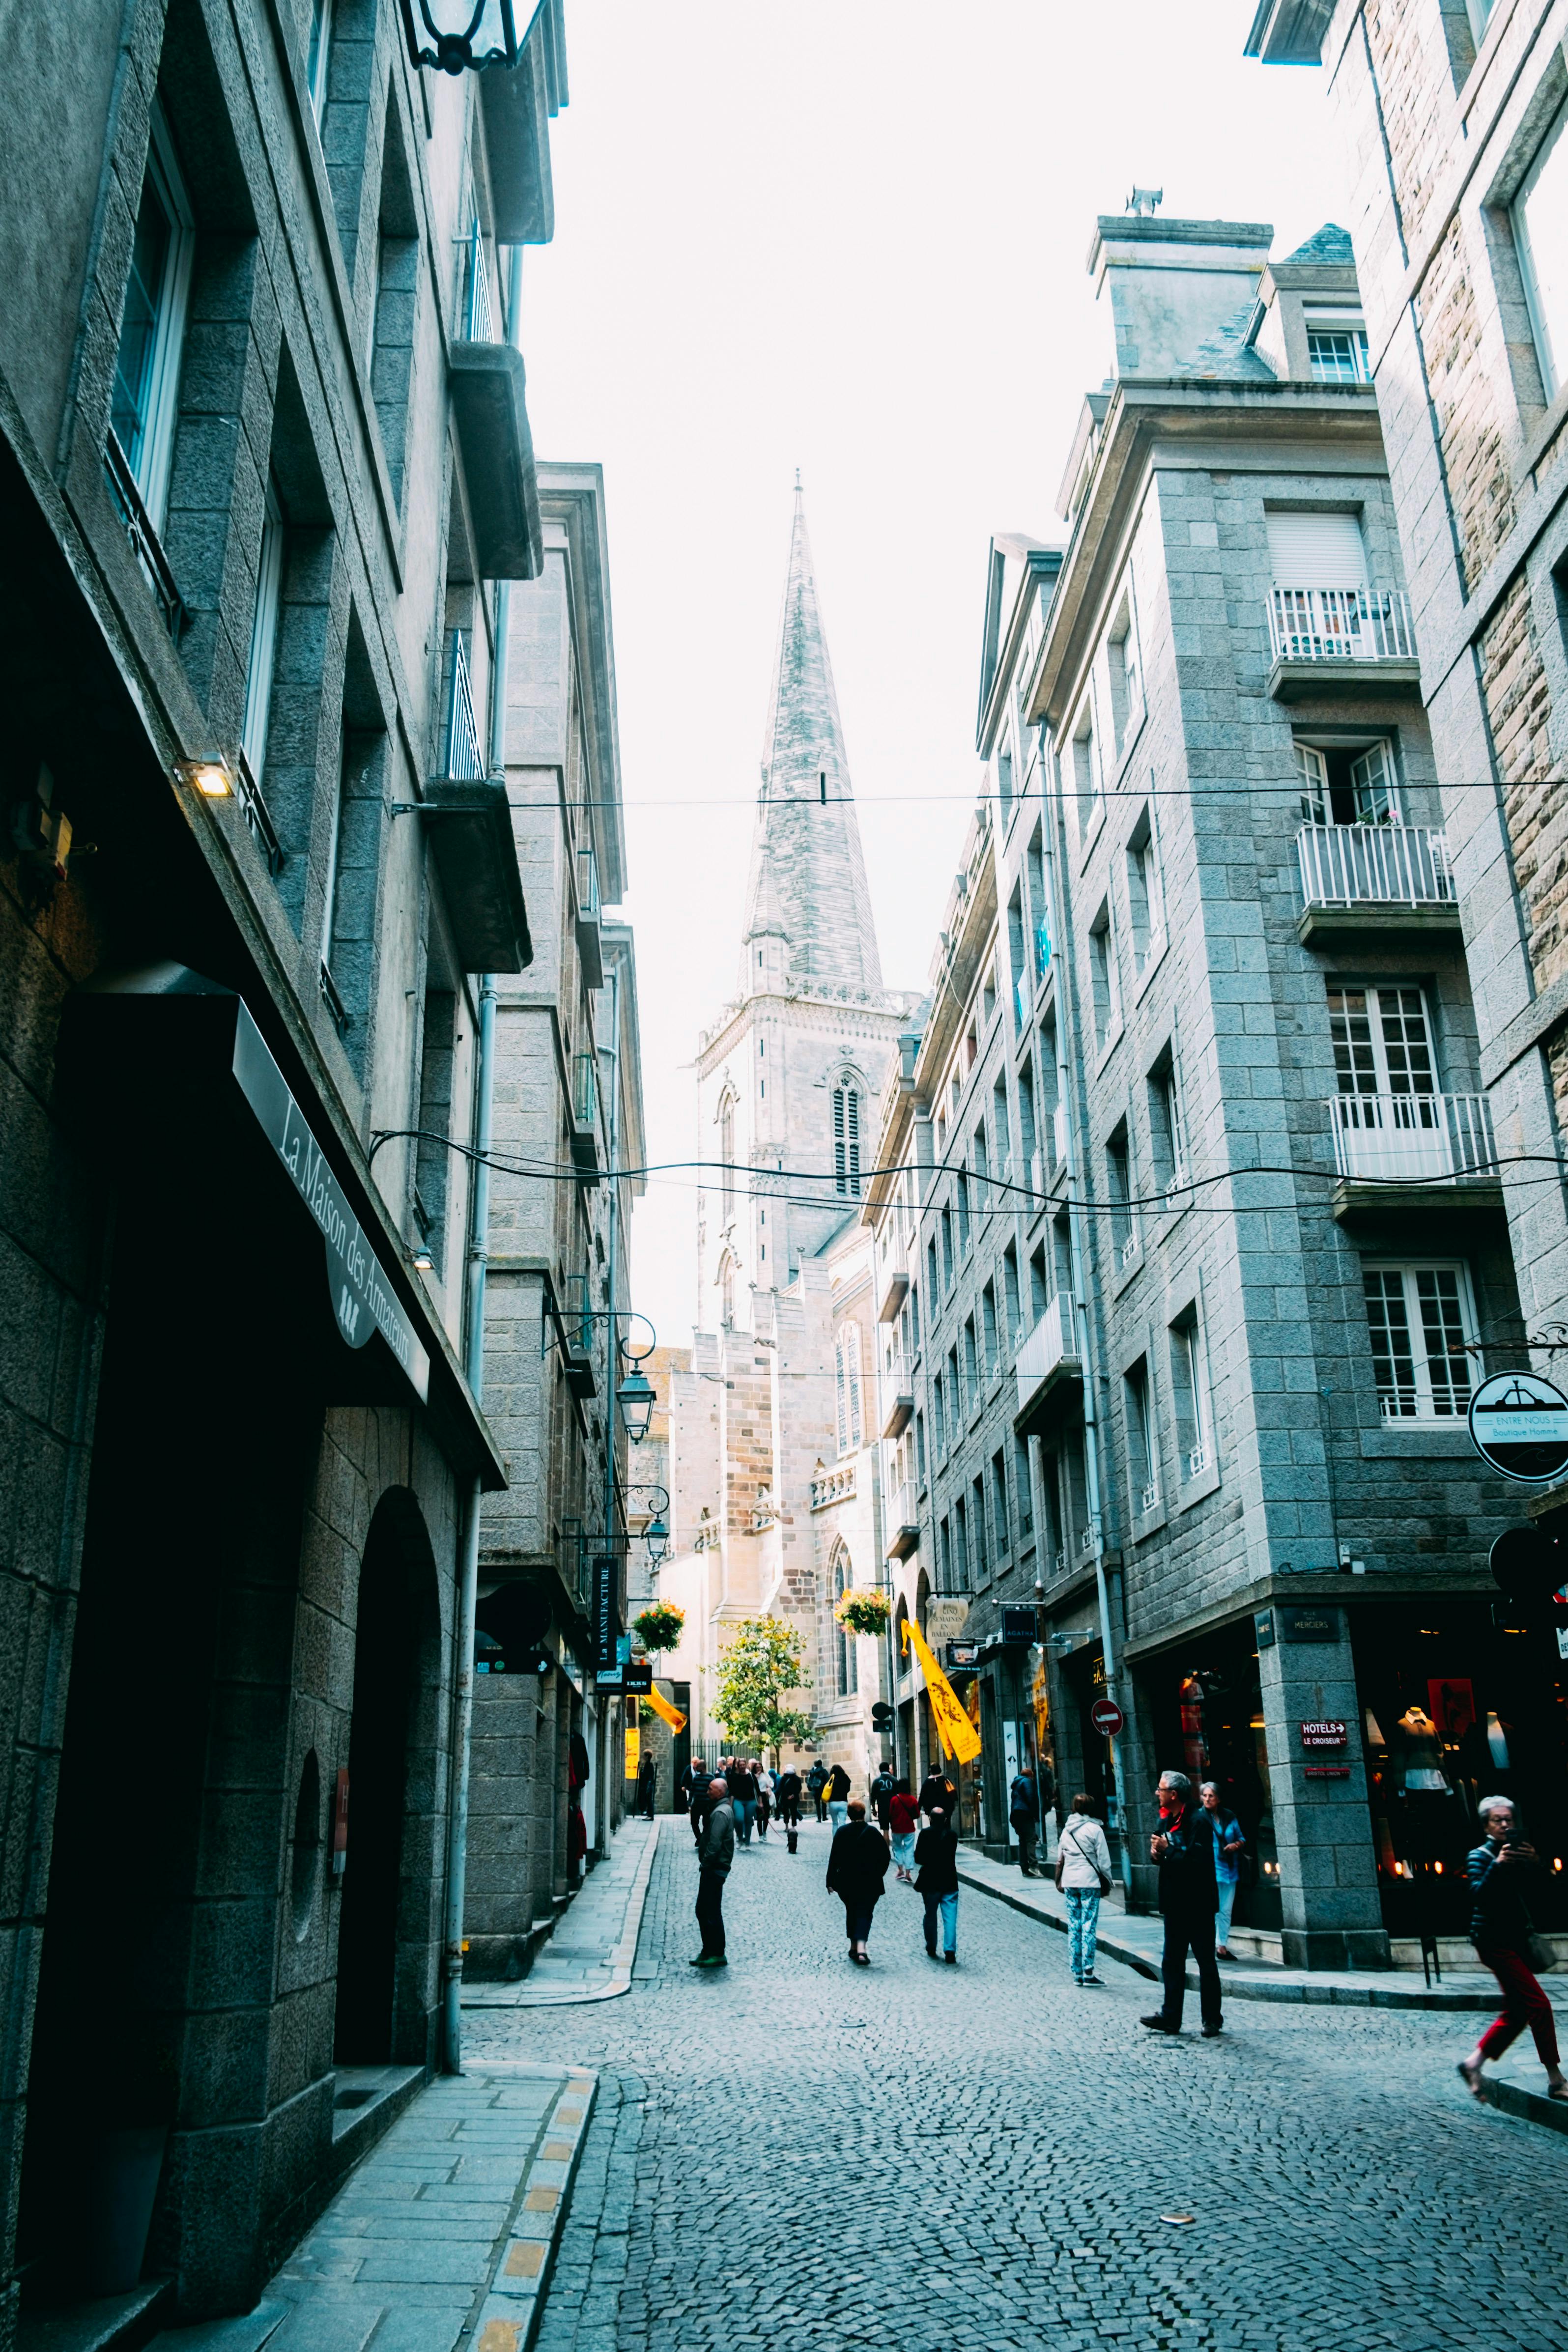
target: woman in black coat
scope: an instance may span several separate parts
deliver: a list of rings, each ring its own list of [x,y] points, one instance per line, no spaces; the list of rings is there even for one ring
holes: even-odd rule
[[[889,1847],[879,1832],[867,1822],[865,1804],[856,1800],[848,1804],[847,1824],[835,1833],[830,1851],[826,1881],[828,1890],[838,1894],[844,1905],[850,1958],[855,1965],[869,1966],[866,1947],[875,1907],[881,1895],[889,1863]]]

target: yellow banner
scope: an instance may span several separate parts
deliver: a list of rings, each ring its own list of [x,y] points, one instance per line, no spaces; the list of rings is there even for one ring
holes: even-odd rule
[[[628,1727],[625,1733],[625,1778],[629,1780],[637,1779],[639,1768],[640,1744],[640,1733],[637,1727]]]
[[[645,1702],[667,1723],[672,1733],[678,1735],[685,1727],[688,1718],[682,1714],[655,1688],[644,1695]]]
[[[978,1733],[921,1632],[911,1621],[905,1620],[903,1629],[905,1652],[912,1642],[923,1673],[933,1716],[943,1750],[960,1763],[969,1762],[981,1752],[981,1740]]]

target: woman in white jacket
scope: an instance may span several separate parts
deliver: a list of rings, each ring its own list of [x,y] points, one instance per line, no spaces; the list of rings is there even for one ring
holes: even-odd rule
[[[1101,1898],[1111,1887],[1110,1856],[1104,1829],[1096,1816],[1093,1798],[1082,1791],[1074,1797],[1072,1810],[1061,1831],[1056,1862],[1056,1884],[1065,1895],[1068,1914],[1070,1966],[1076,1984],[1099,1987],[1102,1982],[1095,1973],[1099,1909]]]

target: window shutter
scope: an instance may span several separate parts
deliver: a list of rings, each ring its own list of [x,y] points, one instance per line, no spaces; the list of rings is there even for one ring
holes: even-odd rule
[[[1355,516],[1341,513],[1270,513],[1266,516],[1274,583],[1279,588],[1364,589],[1367,583],[1366,560],[1359,520]]]

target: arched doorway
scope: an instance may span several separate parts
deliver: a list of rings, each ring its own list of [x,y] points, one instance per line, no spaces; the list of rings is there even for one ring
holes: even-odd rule
[[[347,1851],[340,1894],[333,2058],[340,2063],[426,2063],[437,1997],[431,1966],[433,1910],[440,1895],[436,1869],[440,1738],[441,1629],[437,1569],[417,1500],[405,1488],[385,1494],[372,1520],[363,1556],[356,1610],[353,1686],[348,1755]]]

